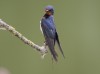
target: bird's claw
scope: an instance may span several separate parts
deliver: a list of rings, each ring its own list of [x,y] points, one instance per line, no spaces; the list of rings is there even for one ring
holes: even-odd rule
[[[43,59],[47,52],[48,52],[45,45],[43,46],[41,46],[41,58]]]

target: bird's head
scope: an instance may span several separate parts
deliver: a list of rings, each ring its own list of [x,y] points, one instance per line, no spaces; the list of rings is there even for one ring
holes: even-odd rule
[[[53,15],[54,14],[54,10],[53,6],[49,5],[45,7],[45,11],[47,15]]]

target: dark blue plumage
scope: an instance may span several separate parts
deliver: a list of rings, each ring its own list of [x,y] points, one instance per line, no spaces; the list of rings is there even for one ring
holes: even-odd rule
[[[53,7],[49,5],[49,7],[48,5],[45,9],[46,12],[43,17],[42,17],[40,26],[43,34],[44,34],[45,41],[47,46],[48,46],[53,57],[56,62],[57,60],[58,54],[56,53],[55,48],[55,42],[57,42],[59,48],[63,56],[64,56],[61,46],[59,40],[58,34],[56,30],[56,28],[54,22],[53,13],[54,15],[54,8]]]

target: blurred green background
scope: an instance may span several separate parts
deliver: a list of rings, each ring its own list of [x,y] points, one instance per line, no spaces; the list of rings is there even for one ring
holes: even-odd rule
[[[36,51],[30,47],[26,45],[17,38],[11,34],[9,32],[0,30],[0,67],[3,67],[7,69],[12,73],[10,74],[100,74],[100,0],[0,0],[0,18],[6,22],[14,27],[26,37],[34,42],[39,45],[42,45],[44,41],[43,35],[41,34],[39,26],[39,22],[44,13],[44,7],[47,5],[53,5],[55,9],[55,21],[61,44],[66,58],[64,59],[59,51],[58,52],[59,54],[58,63],[52,63],[51,56],[49,52],[42,61],[41,57],[40,59],[40,54]]]

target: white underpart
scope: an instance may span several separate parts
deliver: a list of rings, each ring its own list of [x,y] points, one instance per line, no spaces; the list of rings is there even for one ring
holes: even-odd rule
[[[41,25],[41,20],[40,23],[40,29],[43,35],[43,31]]]

